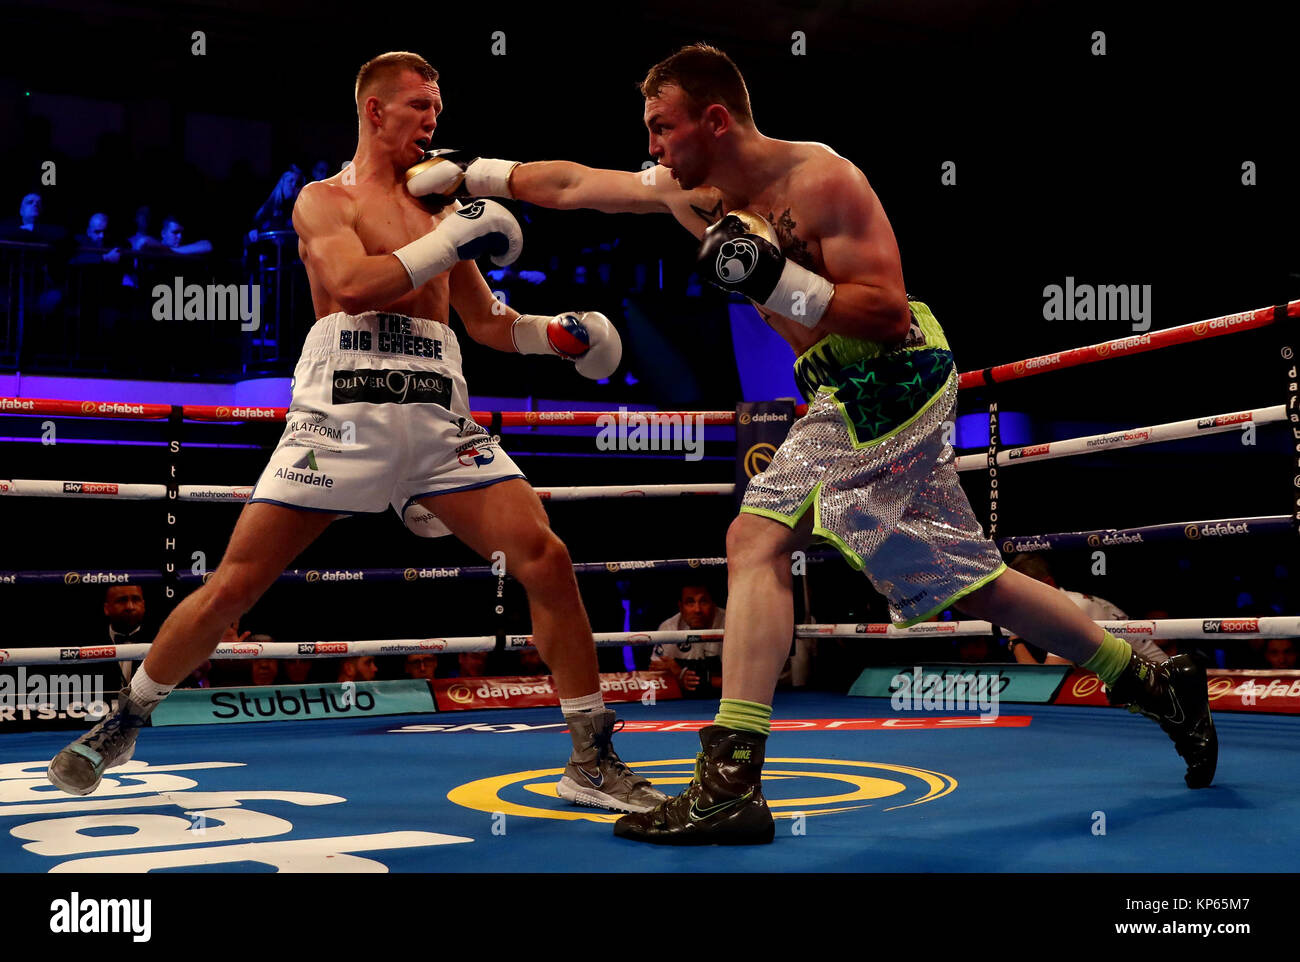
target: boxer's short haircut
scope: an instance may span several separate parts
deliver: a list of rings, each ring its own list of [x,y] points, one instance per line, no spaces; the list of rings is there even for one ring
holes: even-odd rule
[[[368,95],[375,86],[392,78],[406,70],[414,71],[426,81],[436,82],[440,74],[424,58],[417,54],[404,51],[395,51],[382,54],[365,63],[358,72],[354,92],[359,112],[364,99],[363,95]]]
[[[686,96],[687,108],[692,118],[698,118],[709,105],[716,103],[724,105],[732,115],[752,125],[753,120],[749,97],[743,77],[733,61],[719,49],[705,44],[694,44],[683,48],[671,56],[652,67],[639,88],[644,98],[658,97],[661,87],[670,85],[678,87]]]

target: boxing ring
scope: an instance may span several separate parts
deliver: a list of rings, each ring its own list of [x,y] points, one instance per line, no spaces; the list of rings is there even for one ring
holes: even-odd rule
[[[1044,700],[1003,700],[995,713],[944,709],[899,710],[891,698],[790,690],[777,694],[763,788],[778,822],[775,845],[717,850],[638,845],[612,836],[613,814],[563,804],[553,788],[570,743],[556,708],[481,709],[214,725],[162,723],[142,733],[135,760],[108,772],[99,791],[82,799],[61,794],[44,779],[47,761],[71,738],[66,730],[0,736],[0,871],[64,873],[171,871],[264,872],[1291,872],[1300,837],[1300,714],[1279,694],[1272,709],[1215,712],[1222,750],[1214,786],[1197,792],[1183,787],[1181,763],[1159,727],[1121,710],[1100,707],[1097,690],[1062,668]],[[987,471],[996,504],[999,472],[1033,461],[1088,454],[1279,423],[1298,423],[1293,382],[1287,403],[1240,411],[1204,411],[1184,420],[1007,449],[996,441],[996,406],[988,452],[958,457],[959,471]],[[715,703],[642,699],[615,704],[626,725],[616,740],[622,758],[671,795],[690,781],[698,729],[712,720]],[[993,536],[1004,552],[1036,550],[1204,540],[1207,549],[1261,539],[1295,538],[1297,517],[1280,514],[1170,520],[1129,528]],[[1272,325],[1294,332],[1300,301],[962,374],[967,389]],[[522,650],[531,636],[495,630],[459,637],[302,640],[222,646],[215,658],[334,658],[370,654]],[[226,502],[247,500],[251,486],[29,479],[0,480],[4,498],[81,498]],[[1228,632],[1300,639],[1300,616],[1243,618],[1207,610],[1195,618],[1099,622],[1120,635],[1211,640]],[[0,398],[0,411],[17,415],[240,420],[247,410]],[[868,644],[910,638],[1000,635],[987,622],[947,621],[901,629],[877,623],[821,624],[809,617],[795,635]],[[734,492],[730,484],[536,486],[545,501],[718,497]],[[5,667],[141,660],[148,645],[6,648]],[[723,569],[725,558],[579,561],[577,576],[612,571]],[[497,579],[490,564],[434,571],[413,567],[365,569],[366,581]],[[1212,707],[1255,704],[1250,673],[1217,671],[1211,676]],[[475,412],[481,424],[595,424],[594,413]],[[598,646],[720,639],[724,632],[599,632]],[[30,585],[81,581],[77,570],[0,570],[8,592]],[[128,582],[193,588],[207,572],[124,570]],[[281,582],[318,582],[330,571],[291,568]],[[732,422],[730,412],[689,412],[718,425]],[[284,409],[260,408],[252,418],[283,421]],[[1300,670],[1267,674],[1292,678],[1300,698]]]

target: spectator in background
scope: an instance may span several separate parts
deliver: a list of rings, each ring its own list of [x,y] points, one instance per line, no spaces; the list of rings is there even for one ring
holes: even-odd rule
[[[539,651],[534,648],[530,648],[519,651],[519,660],[520,674],[526,676],[543,676],[551,674],[549,667],[543,661]]]
[[[1018,571],[1061,591],[1093,621],[1127,621],[1129,617],[1116,606],[1102,598],[1063,589],[1057,583],[1046,560],[1041,554],[1031,553],[1016,554],[1007,565]],[[1071,663],[1065,659],[1026,643],[1014,636],[1010,636],[1009,647],[1017,662],[1028,664],[1047,664],[1066,665]],[[1139,636],[1125,635],[1125,639],[1140,656],[1157,663],[1162,663],[1169,658],[1151,639]]]
[[[689,642],[655,645],[650,665],[651,670],[666,670],[675,676],[684,694],[693,697],[711,697],[722,687],[721,666],[722,642]],[[723,628],[725,624],[725,609],[717,607],[708,588],[698,583],[686,583],[679,588],[678,613],[662,622],[657,629],[663,631],[697,631]]]
[[[248,241],[256,241],[260,232],[271,231],[292,230],[292,211],[298,195],[304,185],[303,173],[296,165],[292,165],[282,175],[268,198],[254,216],[255,227],[248,235]]]
[[[455,677],[486,677],[489,658],[489,653],[482,651],[474,651],[472,652],[460,652],[457,656],[457,669],[455,673]]]
[[[213,245],[207,240],[196,241],[189,244],[183,244],[183,226],[176,216],[169,216],[164,218],[162,232],[160,237],[162,245],[175,255],[190,256],[210,253],[213,249]]]
[[[122,645],[146,643],[152,640],[151,636],[142,634],[140,630],[147,612],[142,588],[137,585],[111,585],[105,589],[103,599],[103,611],[108,623],[108,644],[116,646]],[[135,663],[131,661],[120,661],[122,686],[129,684]]]
[[[306,683],[312,671],[313,663],[311,659],[302,658],[284,659],[280,662],[286,683],[298,685]]]
[[[79,251],[69,263],[78,264],[109,263],[116,264],[120,259],[121,250],[115,247],[110,248],[106,236],[109,220],[107,215],[101,212],[91,214],[85,233],[77,235],[74,239],[78,247],[94,249]]]
[[[152,209],[147,206],[139,206],[136,211],[134,216],[136,232],[128,239],[128,243],[132,250],[156,249],[162,246],[160,241],[149,233],[152,220]]]
[[[275,684],[279,673],[279,664],[277,660],[272,658],[258,658],[252,660],[250,667],[251,685],[256,686],[270,686]]]
[[[327,179],[332,173],[330,164],[324,160],[318,160],[313,166],[311,172],[312,181],[317,181]]]
[[[1223,663],[1226,668],[1241,670],[1259,670],[1268,668],[1266,653],[1269,639],[1257,636],[1241,636],[1222,639],[1224,659]]]
[[[1289,670],[1297,668],[1297,645],[1294,639],[1288,638],[1284,639],[1268,639],[1264,652],[1264,659],[1269,668],[1276,670]]]
[[[1196,641],[1161,638],[1157,634],[1152,640],[1166,658],[1171,658],[1179,654],[1188,654],[1210,665],[1224,666],[1227,655],[1227,647],[1218,650],[1201,647]],[[1171,618],[1170,612],[1162,608],[1150,608],[1143,611],[1139,620],[1146,621],[1165,621]],[[1137,647],[1131,636],[1127,639]]]
[[[352,658],[344,659],[340,665],[337,679],[339,683],[374,680],[378,671],[374,658],[370,656],[358,656]]]
[[[970,636],[956,639],[957,660],[963,663],[981,664],[1005,661],[1001,654],[1000,646],[995,646],[989,636]]]
[[[437,656],[433,654],[410,654],[406,656],[404,667],[404,675],[410,679],[421,679],[432,681],[436,675]]]
[[[139,634],[146,612],[146,607],[142,589],[139,585],[111,585],[105,589],[103,601],[103,610],[108,623],[109,643],[113,645],[133,644],[147,642],[147,638]]]
[[[33,192],[23,196],[20,205],[18,219],[9,218],[0,228],[0,238],[8,240],[35,243],[53,244],[65,240],[67,232],[63,228],[41,222],[43,203],[40,194]]]

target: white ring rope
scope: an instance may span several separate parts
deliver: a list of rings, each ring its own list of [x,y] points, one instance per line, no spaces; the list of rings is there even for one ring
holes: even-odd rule
[[[216,660],[326,658],[494,651],[495,636],[482,635],[441,638],[360,640],[356,641],[240,643],[219,646],[211,657]],[[1300,638],[1300,617],[1196,618],[1094,622],[1119,636],[1141,636],[1168,640],[1221,639],[1229,637]],[[867,640],[905,637],[914,638],[987,636],[994,627],[987,621],[929,622],[907,628],[881,623],[798,624],[794,635],[804,638],[834,637]],[[61,664],[143,660],[149,650],[149,644],[71,648],[52,647],[0,650],[5,665]],[[694,631],[601,632],[594,635],[596,646],[644,645],[723,642],[724,629]],[[519,651],[532,645],[532,634],[505,635],[505,650]]]

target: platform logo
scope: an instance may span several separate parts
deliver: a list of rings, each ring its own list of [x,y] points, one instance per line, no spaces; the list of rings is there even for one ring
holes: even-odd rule
[[[938,800],[954,791],[958,783],[952,776],[911,766],[840,759],[793,758],[768,758],[764,774],[764,795],[775,819],[838,814],[872,807],[883,813]],[[577,811],[558,798],[555,786],[564,769],[556,768],[509,773],[478,780],[457,787],[447,795],[451,802],[476,811],[528,817],[613,823],[620,814]],[[691,783],[695,758],[632,762],[627,763],[636,771],[650,779],[655,786],[671,794]]]

